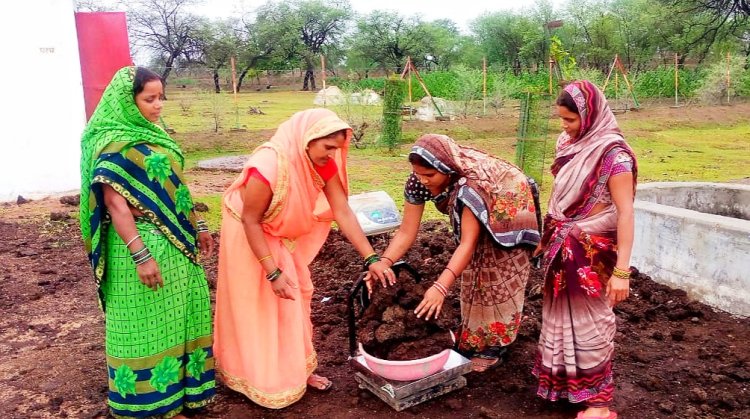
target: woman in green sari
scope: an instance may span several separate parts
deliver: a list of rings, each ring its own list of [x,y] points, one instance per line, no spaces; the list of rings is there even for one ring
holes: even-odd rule
[[[81,163],[82,179],[80,215],[82,235],[94,272],[102,308],[105,312],[106,346],[110,409],[115,417],[181,417],[183,408],[200,408],[209,403],[215,392],[210,301],[204,272],[198,261],[198,248],[202,256],[209,257],[214,245],[204,222],[196,218],[190,193],[182,175],[184,157],[178,145],[157,125],[162,107],[163,87],[158,75],[145,68],[127,67],[117,72],[105,91],[83,134]]]

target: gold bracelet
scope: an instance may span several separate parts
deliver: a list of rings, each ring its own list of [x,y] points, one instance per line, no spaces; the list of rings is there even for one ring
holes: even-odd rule
[[[272,258],[272,255],[270,254],[268,255],[263,257],[259,259],[258,260],[259,263],[261,263],[265,260]]]
[[[625,279],[630,279],[631,275],[631,271],[629,270],[623,270],[616,267],[614,267],[612,275],[618,278]]]

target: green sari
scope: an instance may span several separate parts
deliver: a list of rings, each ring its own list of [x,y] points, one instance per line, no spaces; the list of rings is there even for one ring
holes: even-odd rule
[[[82,176],[80,218],[83,240],[93,269],[101,306],[105,310],[106,346],[109,381],[109,405],[115,417],[172,417],[184,409],[205,406],[215,394],[210,301],[204,272],[197,259],[196,229],[192,198],[182,175],[184,157],[179,147],[163,129],[145,119],[136,106],[133,93],[134,67],[126,67],[117,72],[107,88],[83,134],[81,166]],[[144,215],[136,218],[138,232],[158,265],[165,286],[155,292],[141,283],[129,250],[112,225],[103,198],[103,184],[109,185]]]

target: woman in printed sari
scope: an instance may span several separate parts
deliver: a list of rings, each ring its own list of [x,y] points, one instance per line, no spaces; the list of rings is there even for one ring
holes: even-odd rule
[[[595,85],[587,81],[576,81],[566,87],[556,102],[564,130],[557,140],[555,160],[551,170],[555,178],[544,227],[543,239],[537,252],[544,250],[545,279],[543,321],[534,373],[539,379],[538,395],[553,401],[564,398],[574,403],[584,402],[587,407],[577,417],[615,418],[617,414],[609,409],[613,400],[614,384],[612,374],[612,362],[614,353],[615,319],[612,307],[629,296],[629,264],[633,240],[633,206],[636,178],[636,159],[631,149],[626,143],[604,96]]]
[[[379,278],[393,280],[393,274],[374,252],[348,205],[347,192],[346,156],[352,132],[350,127],[330,110],[312,109],[297,113],[280,125],[274,136],[255,150],[240,175],[224,194],[216,310],[216,340],[214,348],[218,364],[217,371],[223,382],[261,406],[278,410],[301,399],[308,386],[318,390],[329,390],[331,380],[313,373],[317,366],[317,356],[313,348],[311,315],[312,282],[308,266],[324,244],[334,219],[343,233],[365,259],[365,263]]]
[[[413,170],[405,185],[405,205],[402,225],[381,258],[392,264],[403,256],[415,241],[426,201],[433,201],[439,211],[449,215],[458,247],[444,270],[428,290],[415,311],[417,317],[437,317],[448,292],[455,281],[460,281],[460,296],[462,324],[458,342],[460,351],[472,358],[473,370],[481,372],[499,364],[501,356],[516,338],[520,325],[526,285],[531,267],[529,255],[540,240],[536,184],[517,167],[503,160],[471,148],[461,146],[445,135],[427,134],[418,139],[408,156]]]
[[[106,348],[109,383],[109,406],[114,417],[183,417],[180,413],[184,408],[199,408],[208,404],[215,392],[212,350],[212,333],[209,294],[203,270],[198,261],[198,248],[206,258],[212,251],[212,241],[204,222],[196,219],[191,196],[182,174],[184,158],[179,147],[158,124],[163,93],[162,83],[158,75],[144,68],[126,67],[117,72],[105,91],[83,134],[81,167],[82,175],[80,218],[83,239],[95,274],[101,306],[105,314]]]

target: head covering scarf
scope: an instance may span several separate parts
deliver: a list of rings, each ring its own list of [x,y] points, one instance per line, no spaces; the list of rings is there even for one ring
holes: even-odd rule
[[[585,80],[572,82],[564,88],[564,94],[570,95],[576,105],[581,121],[581,126],[577,138],[572,138],[565,132],[561,133],[556,142],[556,157],[551,169],[555,177],[553,190],[548,208],[548,215],[545,224],[544,242],[552,241],[550,251],[546,253],[545,262],[551,262],[574,223],[582,227],[584,218],[591,229],[602,231],[613,231],[616,227],[616,213],[614,205],[592,217],[587,217],[606,189],[610,173],[603,169],[606,155],[617,149],[629,154],[633,160],[634,191],[637,173],[635,154],[625,140],[603,93],[592,83]],[[556,239],[549,236],[554,235]]]
[[[460,146],[452,139],[446,135],[428,134],[419,138],[409,153],[419,155],[439,172],[455,178],[455,182],[450,185],[446,202],[451,218],[456,238],[460,240],[460,221],[464,206],[468,207],[494,239],[497,244],[508,247],[524,244],[534,246],[539,242],[539,225],[536,212],[539,206],[534,201],[535,183],[518,168],[510,163],[481,151],[468,147]]]
[[[309,251],[313,258],[325,240],[334,216],[323,192],[325,183],[307,154],[307,148],[312,141],[344,129],[346,140],[344,146],[337,150],[334,157],[338,170],[338,175],[344,189],[348,194],[348,178],[346,170],[346,160],[352,133],[351,127],[331,110],[320,108],[299,111],[280,125],[271,139],[257,148],[245,165],[243,172],[228,189],[224,195],[224,204],[231,216],[241,220],[243,204],[242,194],[248,170],[256,168],[270,183],[273,194],[272,200],[262,220],[266,232],[298,244],[310,242]],[[326,234],[317,234],[324,230]]]
[[[82,136],[80,222],[83,239],[98,285],[104,276],[104,268],[102,229],[110,221],[103,200],[102,183],[108,184],[125,197],[129,204],[138,209],[164,232],[173,244],[192,260],[196,262],[194,221],[192,211],[193,205],[190,193],[182,178],[184,159],[181,149],[161,127],[149,121],[142,115],[135,102],[134,89],[135,67],[126,67],[117,71],[104,93]]]

